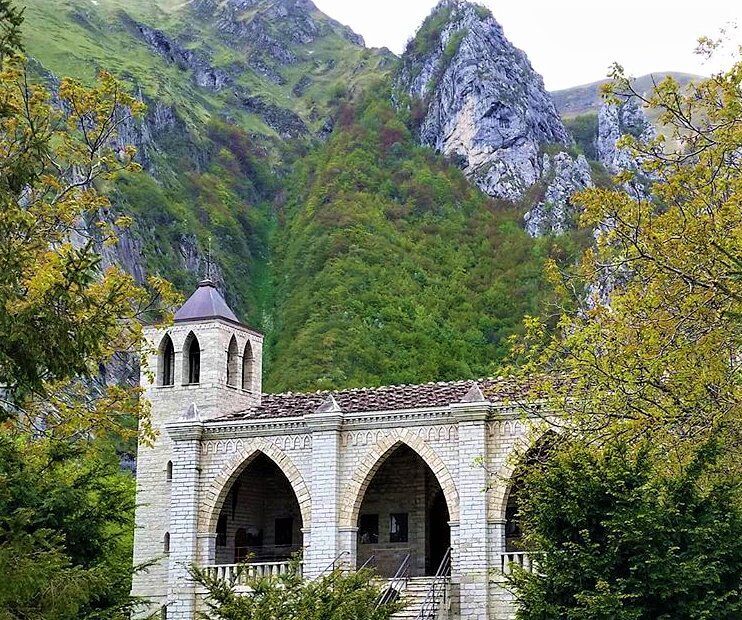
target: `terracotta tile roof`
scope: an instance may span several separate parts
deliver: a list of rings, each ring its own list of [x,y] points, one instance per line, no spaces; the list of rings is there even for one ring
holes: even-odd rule
[[[412,385],[392,385],[373,388],[360,388],[332,391],[321,391],[310,393],[295,393],[263,394],[261,406],[226,416],[220,419],[245,419],[287,417],[300,416],[313,413],[332,396],[343,413],[353,413],[438,407],[461,402],[476,382],[487,400],[496,402],[526,396],[528,387],[523,382],[510,378],[487,378],[487,379],[429,383]]]

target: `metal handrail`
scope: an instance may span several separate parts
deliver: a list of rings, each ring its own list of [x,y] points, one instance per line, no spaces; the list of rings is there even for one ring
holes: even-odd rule
[[[435,618],[439,605],[440,590],[442,592],[442,599],[440,603],[446,604],[448,593],[448,584],[451,568],[451,548],[449,547],[443,557],[420,609],[417,620],[430,620]]]
[[[375,559],[375,554],[373,554],[357,569],[355,570],[359,571],[371,566],[375,563],[376,557]]]
[[[399,567],[394,576],[390,579],[386,588],[380,594],[376,604],[377,609],[383,605],[395,600],[405,588],[409,579],[409,571],[411,558],[411,554],[408,553],[403,559]],[[398,583],[400,587],[396,587]]]
[[[326,568],[318,574],[316,578],[318,579],[322,577],[331,570],[335,570],[336,565],[343,556],[351,554],[348,550],[345,550],[340,552]]]

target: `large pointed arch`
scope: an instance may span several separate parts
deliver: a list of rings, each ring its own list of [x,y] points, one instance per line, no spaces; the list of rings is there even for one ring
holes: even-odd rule
[[[394,431],[380,440],[362,457],[359,465],[347,485],[340,504],[339,528],[351,528],[356,526],[362,502],[367,489],[379,469],[390,455],[401,445],[405,445],[417,454],[428,466],[432,471],[440,485],[447,503],[451,521],[459,521],[459,498],[455,483],[446,465],[432,447],[417,435],[404,429]]]
[[[227,496],[234,482],[248,466],[258,455],[263,454],[275,463],[289,481],[298,502],[302,517],[303,527],[308,530],[311,526],[311,497],[307,486],[300,472],[288,455],[270,442],[262,438],[256,438],[247,442],[222,469],[209,486],[205,492],[200,515],[198,531],[204,533],[215,532],[220,512]]]
[[[516,438],[501,466],[495,474],[490,492],[490,499],[487,506],[488,520],[494,522],[505,522],[508,502],[514,476],[523,458],[531,448],[544,441],[547,436],[559,434],[558,429],[550,426],[533,426],[529,431]]]

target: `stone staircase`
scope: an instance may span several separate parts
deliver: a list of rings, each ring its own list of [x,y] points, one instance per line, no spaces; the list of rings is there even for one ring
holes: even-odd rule
[[[392,620],[415,620],[417,619],[426,596],[435,577],[412,577],[408,579],[406,587],[401,594],[405,607],[401,610],[391,616]]]

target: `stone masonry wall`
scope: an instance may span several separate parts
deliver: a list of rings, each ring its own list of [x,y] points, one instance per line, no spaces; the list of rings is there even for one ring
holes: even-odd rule
[[[418,575],[425,571],[425,509],[429,496],[418,457],[430,468],[445,497],[450,515],[453,566],[454,618],[504,620],[512,617],[511,597],[497,579],[504,539],[504,508],[512,466],[508,456],[527,443],[529,431],[513,411],[479,403],[474,407],[463,404],[431,411],[387,412],[348,415],[338,412],[328,416],[223,421],[217,418],[244,407],[256,395],[226,387],[226,349],[234,328],[216,321],[207,325],[171,327],[176,355],[176,385],[170,388],[150,386],[147,393],[153,403],[152,420],[158,434],[153,447],[142,446],[139,452],[135,555],[136,563],[160,556],[160,561],[145,574],[135,577],[133,592],[161,604],[175,591],[168,585],[170,557],[163,554],[163,536],[178,523],[180,540],[196,540],[192,560],[203,565],[233,560],[233,550],[223,549],[216,555],[216,521],[231,487],[256,456],[264,453],[286,476],[295,495],[303,533],[305,572],[316,575],[338,556],[348,567],[361,564],[371,549],[357,543],[358,518],[362,510],[379,514],[380,543],[375,550],[389,571],[398,560],[395,552],[384,559],[390,512],[408,512],[410,541]],[[197,465],[173,462],[173,481],[167,481],[167,462],[177,454],[192,454],[187,450],[176,451],[166,423],[199,427]],[[198,387],[177,384],[182,372],[182,344],[192,328],[202,347],[202,380]],[[233,541],[238,521],[249,521],[250,496],[240,491],[237,516],[227,533],[227,541]],[[388,492],[373,488],[372,480],[389,462]],[[395,451],[404,444],[417,456],[395,463]],[[187,604],[176,615],[169,612],[167,618],[190,619]],[[394,478],[404,483],[405,497],[393,490]],[[195,516],[182,512],[195,497],[197,504]],[[175,487],[180,498],[175,514],[170,511]],[[183,493],[180,484],[194,484],[195,493]],[[188,419],[191,402],[197,405],[196,419]],[[483,456],[486,468],[476,461]],[[149,362],[156,367],[155,355]]]

